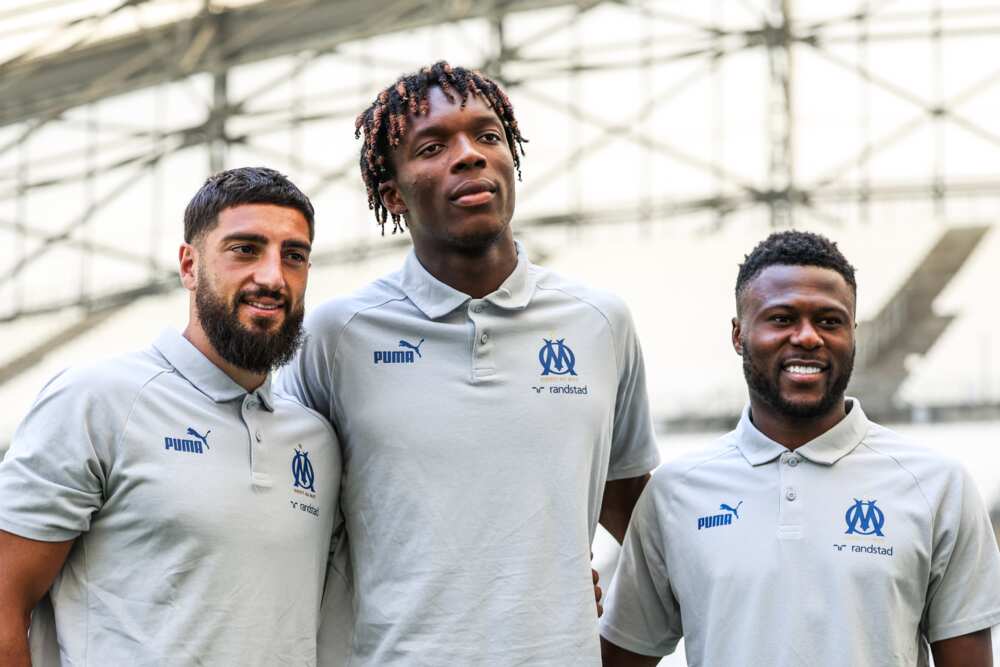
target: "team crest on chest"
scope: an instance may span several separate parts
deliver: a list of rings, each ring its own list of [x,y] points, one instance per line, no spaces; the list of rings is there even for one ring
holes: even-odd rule
[[[537,350],[537,358],[539,373],[537,384],[533,384],[531,388],[536,395],[559,395],[582,396],[589,394],[588,386],[581,383],[577,365],[577,356],[565,337],[552,334],[541,338],[540,346]]]
[[[851,503],[847,506],[843,519],[846,529],[843,534],[848,536],[849,543],[834,543],[833,548],[840,553],[849,553],[862,555],[893,556],[895,548],[890,544],[886,544],[885,535],[886,518],[885,513],[878,505],[875,499],[853,498]]]
[[[292,491],[300,496],[311,499],[316,499],[315,478],[315,471],[312,463],[309,458],[309,453],[299,444],[294,451],[291,461],[292,485]],[[299,500],[289,499],[291,509],[304,512],[315,517],[319,516],[320,508],[305,500]]]

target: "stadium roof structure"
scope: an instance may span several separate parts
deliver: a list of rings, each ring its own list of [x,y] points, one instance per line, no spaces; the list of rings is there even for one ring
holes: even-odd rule
[[[518,194],[518,228],[548,254],[559,252],[591,228],[619,227],[641,240],[664,224],[702,236],[736,224],[763,231],[795,225],[826,230],[873,229],[905,217],[928,239],[926,255],[913,255],[898,289],[872,310],[865,334],[881,352],[865,361],[892,382],[869,389],[891,403],[907,375],[909,356],[927,353],[952,320],[935,312],[934,301],[977,249],[1000,213],[1000,174],[995,157],[1000,141],[1000,68],[984,54],[1000,48],[1000,7],[934,0],[919,4],[872,0],[847,3],[781,0],[681,3],[657,0],[446,0],[14,0],[0,12],[0,321],[17,332],[34,320],[42,330],[0,355],[0,386],[142,297],[175,290],[174,240],[181,208],[206,175],[232,165],[265,162],[285,171],[313,197],[322,218],[335,220],[313,258],[317,267],[355,264],[402,250],[408,239],[374,234],[356,170],[353,118],[395,75],[441,57],[482,69],[506,84],[530,140],[525,182]]]

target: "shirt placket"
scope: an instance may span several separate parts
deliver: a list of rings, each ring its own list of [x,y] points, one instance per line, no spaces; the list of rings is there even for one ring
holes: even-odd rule
[[[262,488],[269,488],[273,486],[273,481],[270,475],[264,471],[265,456],[263,447],[264,437],[261,415],[262,407],[260,399],[254,394],[249,394],[244,398],[241,408],[242,417],[247,430],[249,450],[250,480],[252,486]]]
[[[784,540],[796,540],[802,538],[802,507],[804,500],[802,496],[804,490],[802,482],[803,470],[803,458],[794,452],[785,452],[778,458],[779,478],[779,505],[778,538]]]
[[[468,316],[473,326],[472,365],[472,378],[473,382],[490,378],[496,371],[494,355],[495,344],[493,326],[495,320],[491,315],[490,310],[495,307],[483,299],[473,299],[468,302],[467,310]]]

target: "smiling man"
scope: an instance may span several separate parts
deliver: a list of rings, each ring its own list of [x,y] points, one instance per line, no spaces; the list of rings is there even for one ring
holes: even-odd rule
[[[149,349],[88,367],[66,370],[48,383],[18,429],[0,472],[0,663],[6,667],[29,665],[28,626],[30,611],[48,590],[54,611],[58,656],[41,656],[51,629],[36,618],[31,635],[35,665],[315,665],[319,610],[339,493],[340,451],[327,421],[302,405],[272,393],[268,372],[288,359],[299,343],[313,226],[313,205],[289,180],[271,169],[234,169],[209,178],[187,207],[179,263],[181,282],[190,292],[190,319],[183,333],[166,329]]]
[[[1000,555],[981,499],[962,466],[867,420],[857,399],[844,398],[854,360],[856,288],[854,270],[832,242],[812,233],[790,231],[773,234],[746,256],[736,282],[737,317],[732,320],[732,345],[741,358],[751,401],[738,426],[715,447],[670,463],[657,470],[635,509],[615,578],[610,589],[602,629],[605,666],[653,666],[684,637],[688,664],[721,666],[927,666],[929,645],[937,667],[986,667],[992,664],[990,626],[1000,621]]]
[[[296,359],[281,374],[282,386],[332,421],[341,439],[345,459],[344,504],[355,577],[357,610],[351,665],[599,665],[600,655],[589,552],[598,520],[621,540],[636,498],[658,459],[646,399],[642,358],[628,311],[618,298],[586,288],[530,263],[511,231],[521,135],[508,98],[494,82],[478,73],[440,63],[390,84],[357,120],[364,137],[360,166],[377,221],[409,229],[414,246],[402,269],[349,296],[318,307],[306,321],[310,335]],[[330,653],[324,664],[338,664]]]

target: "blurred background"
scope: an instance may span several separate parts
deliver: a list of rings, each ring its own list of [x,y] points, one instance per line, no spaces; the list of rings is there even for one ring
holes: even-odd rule
[[[0,8],[0,405],[0,453],[45,381],[64,367],[144,347],[165,326],[183,327],[188,301],[175,274],[183,208],[207,175],[224,168],[263,164],[283,171],[312,197],[317,209],[317,234],[307,306],[350,291],[399,266],[410,242],[405,234],[381,236],[368,208],[358,170],[353,118],[397,75],[440,59],[483,70],[505,84],[528,140],[513,226],[535,261],[623,295],[633,311],[646,359],[650,396],[665,460],[704,444],[731,428],[746,397],[740,362],[728,343],[737,265],[772,230],[795,226],[834,238],[859,271],[859,357],[851,390],[871,416],[965,462],[1000,526],[1000,299],[1000,1],[612,0],[6,0]],[[616,555],[611,538],[602,533],[594,550],[608,580]]]

